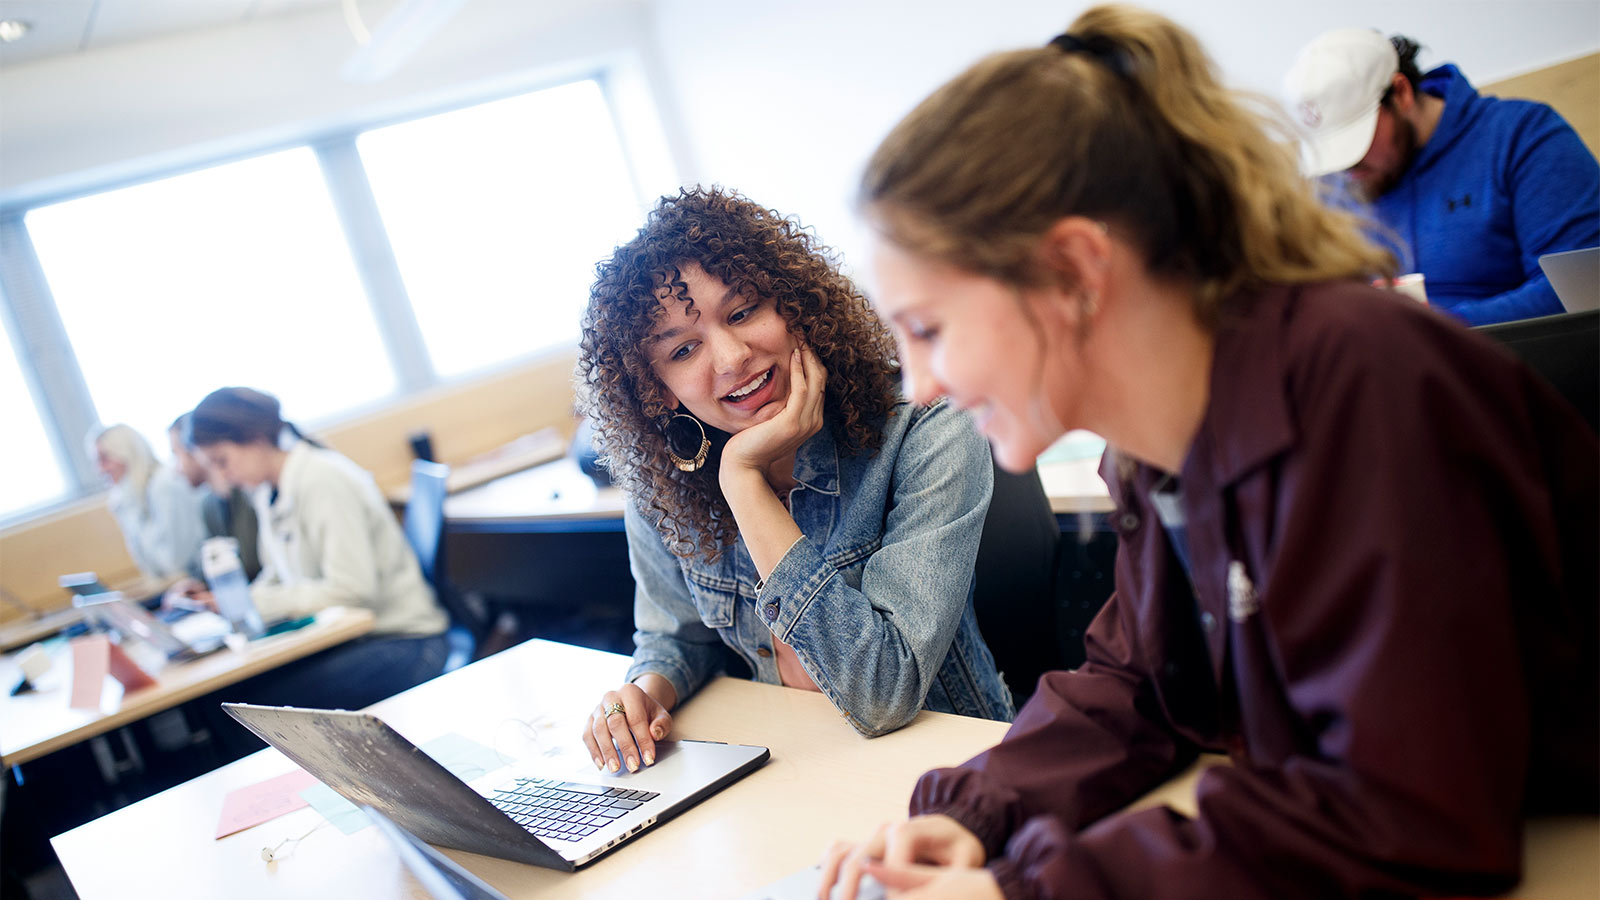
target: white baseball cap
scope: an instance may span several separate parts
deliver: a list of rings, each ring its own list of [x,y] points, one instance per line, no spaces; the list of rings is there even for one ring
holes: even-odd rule
[[[1369,150],[1375,133],[1380,102],[1399,69],[1398,53],[1387,37],[1374,29],[1346,28],[1325,33],[1303,48],[1283,82],[1291,113],[1303,130],[1302,168],[1308,175],[1319,176],[1348,169],[1361,160]]]

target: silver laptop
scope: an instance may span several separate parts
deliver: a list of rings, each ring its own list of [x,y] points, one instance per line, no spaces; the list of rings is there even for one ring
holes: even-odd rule
[[[114,591],[76,595],[74,606],[82,609],[87,618],[118,634],[122,639],[142,641],[166,655],[169,661],[178,662],[200,657],[220,649],[225,645],[224,636],[229,630],[226,620],[212,613],[195,613],[187,617],[194,627],[185,628],[182,634],[157,618],[136,602],[126,599],[122,593]]]
[[[434,845],[568,871],[587,864],[641,832],[685,810],[764,764],[770,755],[768,748],[686,740],[658,742],[656,763],[635,773],[597,772],[584,754],[564,763],[543,759],[513,763],[514,776],[492,775],[468,785],[370,713],[224,703],[223,708],[246,727],[352,803],[374,807],[420,839]]]
[[[390,841],[402,862],[435,900],[510,900],[506,896],[483,881],[370,806],[363,806],[362,810],[376,826]]]
[[[1539,259],[1539,263],[1566,311],[1570,313],[1594,310],[1600,307],[1600,247],[1595,247],[1542,255]]]

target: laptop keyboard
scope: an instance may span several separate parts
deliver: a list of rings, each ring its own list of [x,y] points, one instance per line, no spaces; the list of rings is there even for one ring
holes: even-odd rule
[[[490,802],[531,833],[542,838],[566,841],[578,841],[660,794],[654,792],[533,778],[519,778],[489,797]]]

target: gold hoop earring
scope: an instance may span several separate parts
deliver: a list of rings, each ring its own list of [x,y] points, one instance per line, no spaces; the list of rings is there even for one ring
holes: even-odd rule
[[[695,472],[703,466],[708,456],[710,443],[703,426],[694,416],[676,412],[669,419],[663,430],[669,456],[676,467],[683,472]],[[688,432],[686,422],[694,426],[695,432]]]

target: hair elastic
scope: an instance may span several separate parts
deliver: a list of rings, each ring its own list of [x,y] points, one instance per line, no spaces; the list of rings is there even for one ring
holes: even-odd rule
[[[1076,53],[1087,55],[1100,63],[1122,78],[1131,80],[1133,76],[1132,67],[1126,53],[1114,42],[1108,38],[1097,35],[1086,38],[1070,33],[1063,33],[1050,40],[1047,44],[1069,54]]]

